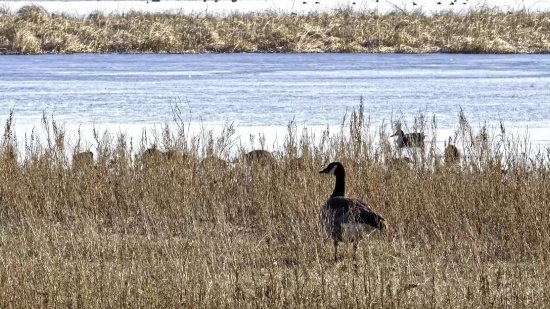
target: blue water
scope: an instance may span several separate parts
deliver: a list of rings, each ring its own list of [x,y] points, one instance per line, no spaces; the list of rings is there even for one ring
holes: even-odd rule
[[[374,123],[393,121],[402,118],[409,120],[419,111],[429,116],[435,115],[440,129],[455,129],[461,107],[472,123],[497,123],[501,121],[512,127],[550,128],[550,57],[546,55],[462,55],[440,54],[414,55],[386,54],[233,54],[157,55],[77,54],[70,55],[0,56],[0,114],[4,119],[13,108],[19,126],[38,124],[43,112],[53,114],[56,119],[72,124],[144,124],[161,123],[172,119],[171,107],[175,102],[184,108],[186,118],[192,122],[219,124],[229,121],[241,126],[286,126],[293,118],[299,126],[339,125],[345,113],[351,111],[363,97],[366,111]]]

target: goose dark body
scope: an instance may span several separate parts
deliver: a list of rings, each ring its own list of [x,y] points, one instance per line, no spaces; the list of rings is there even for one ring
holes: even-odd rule
[[[407,147],[422,147],[424,146],[424,142],[425,136],[423,133],[416,133],[418,132],[405,134],[401,129],[398,129],[394,134],[389,137],[392,137],[397,136],[398,138],[397,143],[398,147],[402,148]]]
[[[345,197],[345,170],[343,166],[340,162],[332,162],[323,170],[319,173],[330,174],[336,176],[336,182],[334,190],[332,194],[327,201],[323,213],[323,220],[330,235],[333,240],[335,249],[335,261],[337,256],[337,247],[339,242],[350,240],[354,241],[354,248],[357,249],[357,243],[363,234],[367,234],[375,230],[387,230],[386,220],[383,217],[371,210],[367,203],[361,200],[348,198]]]
[[[376,229],[385,229],[385,219],[381,216],[373,212],[364,201],[342,197],[330,197],[327,201],[326,207],[329,213],[334,219],[334,224],[339,225],[349,223],[356,223],[365,224]],[[339,241],[342,241],[342,235],[334,235],[337,236]]]

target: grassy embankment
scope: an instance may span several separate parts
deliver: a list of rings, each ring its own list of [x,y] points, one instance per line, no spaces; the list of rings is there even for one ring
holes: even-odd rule
[[[106,15],[99,12],[84,18],[79,18],[66,14],[53,16],[38,6],[26,6],[15,12],[0,8],[0,48],[5,53],[23,54],[117,52],[148,53],[259,52],[327,52],[426,53],[442,52],[455,53],[547,53],[550,49],[550,12],[538,13],[523,11],[507,14],[491,8],[477,8],[460,15],[448,12],[429,16],[418,13],[406,13],[398,11],[383,16],[372,12],[356,13],[350,10],[341,10],[333,14],[285,15],[274,13],[252,14],[236,14],[226,17],[220,17],[204,14],[187,15],[182,13],[149,14],[136,12],[125,14]]]
[[[414,155],[415,163],[405,166],[389,164],[393,152],[388,127],[372,128],[358,112],[340,132],[322,135],[318,141],[289,125],[289,133],[275,165],[237,164],[231,168],[199,164],[198,157],[210,151],[227,159],[227,149],[234,141],[231,127],[218,136],[187,136],[178,125],[162,132],[158,148],[177,149],[188,156],[176,156],[144,168],[129,157],[134,145],[123,136],[97,135],[94,145],[99,154],[93,166],[71,166],[65,154],[68,148],[83,150],[80,142],[69,146],[64,131],[54,122],[45,121],[47,141],[41,144],[29,137],[23,153],[17,153],[11,118],[6,123],[0,150],[0,308],[49,307],[104,308],[228,307],[233,308],[476,308],[542,308],[550,304],[550,214],[549,210],[550,193],[548,152],[532,153],[528,160],[521,137],[511,135],[502,128],[484,140],[486,133],[472,130],[465,118],[460,116],[454,141],[465,148],[460,164],[445,165],[438,160],[440,153],[429,138],[424,152]],[[363,198],[390,221],[391,233],[362,241],[355,262],[349,245],[342,245],[343,261],[333,262],[332,244],[320,230],[318,219],[321,205],[333,188],[334,179],[317,173],[326,163],[334,159],[344,162],[348,170],[348,196]],[[436,128],[419,120],[418,126],[432,134]],[[290,162],[297,154],[304,154],[300,166]],[[381,144],[371,142],[379,136]]]

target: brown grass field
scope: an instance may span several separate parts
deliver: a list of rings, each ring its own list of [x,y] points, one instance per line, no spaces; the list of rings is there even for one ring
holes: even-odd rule
[[[246,14],[238,14],[222,17],[201,13],[192,14],[176,13],[148,13],[132,12],[125,14],[107,14],[96,12],[83,19],[69,14],[51,14],[39,6],[25,6],[16,12],[0,7],[0,52],[12,54],[71,53],[131,53],[288,52],[315,53],[319,52],[426,53],[546,53],[550,51],[550,12],[538,12],[520,11],[509,14],[490,7],[479,7],[463,14],[444,12],[429,16],[419,13],[408,13],[397,10],[391,13],[382,15],[372,12],[354,12],[348,9],[342,9],[334,13],[318,13],[306,15],[284,15],[273,12]]]
[[[550,302],[550,215],[549,150],[527,151],[527,143],[519,136],[512,135],[504,129],[475,131],[460,114],[452,141],[463,149],[458,162],[445,164],[431,137],[438,127],[420,117],[414,127],[428,134],[425,150],[410,154],[413,163],[393,164],[392,131],[388,126],[372,127],[359,107],[339,132],[327,132],[315,137],[290,124],[286,139],[274,162],[236,161],[227,149],[236,143],[232,125],[218,135],[206,133],[189,137],[182,124],[170,125],[160,133],[160,150],[173,150],[172,155],[158,155],[156,160],[136,160],[131,153],[144,151],[146,142],[135,145],[124,136],[94,133],[95,161],[79,160],[73,165],[66,153],[85,151],[82,140],[69,146],[64,128],[52,120],[44,118],[44,141],[27,135],[24,145],[18,145],[11,116],[5,123],[0,151],[0,308],[443,308],[546,308]],[[332,244],[321,228],[319,217],[324,201],[331,194],[335,179],[318,173],[332,160],[342,161],[347,168],[347,196],[362,198],[387,219],[391,231],[361,240],[356,256],[350,244],[341,245],[341,261],[334,262]],[[226,166],[198,160],[206,154],[238,162]]]

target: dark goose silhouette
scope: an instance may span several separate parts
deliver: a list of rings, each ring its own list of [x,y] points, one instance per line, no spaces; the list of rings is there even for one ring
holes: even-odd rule
[[[94,157],[92,152],[90,151],[87,151],[83,152],[77,153],[73,155],[73,166],[76,167],[93,166],[94,162]]]
[[[389,137],[392,137],[397,136],[398,138],[396,142],[397,142],[397,146],[400,148],[409,147],[424,147],[424,141],[425,135],[422,133],[410,133],[406,134],[400,129],[398,129],[394,134]]]
[[[332,162],[323,170],[319,172],[322,174],[330,174],[336,176],[336,181],[334,190],[332,194],[327,200],[322,213],[322,219],[328,233],[333,240],[334,248],[334,257],[337,261],[337,249],[339,242],[346,241],[353,241],[355,251],[357,248],[357,243],[363,235],[368,234],[375,230],[387,230],[387,225],[386,220],[380,215],[371,210],[367,203],[361,200],[345,198],[345,181],[346,173],[343,165],[339,162]]]
[[[454,164],[454,163],[458,162],[458,161],[460,157],[460,153],[456,146],[452,144],[450,144],[445,147],[444,155],[445,159],[445,163],[448,165]]]

